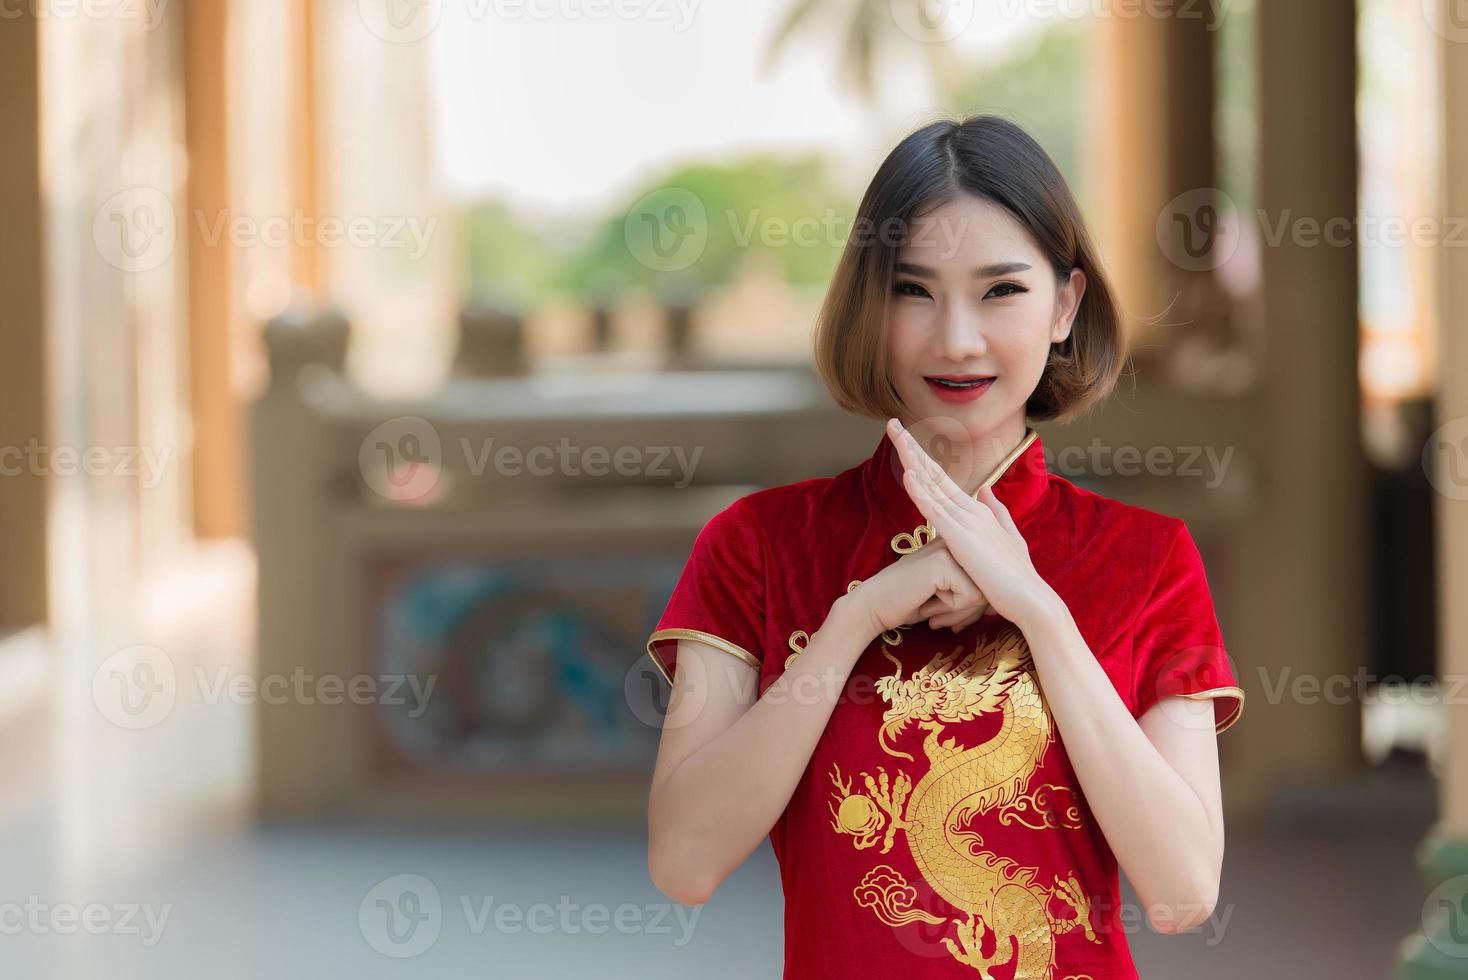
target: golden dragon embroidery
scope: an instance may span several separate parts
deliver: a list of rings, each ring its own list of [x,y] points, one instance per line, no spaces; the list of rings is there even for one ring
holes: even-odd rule
[[[1090,900],[1073,872],[1049,888],[1035,882],[1040,870],[984,849],[983,837],[970,826],[975,815],[1035,801],[1024,792],[1053,737],[1051,717],[1034,675],[1029,649],[1019,628],[1008,625],[963,656],[960,648],[936,654],[925,667],[903,680],[901,663],[884,647],[883,654],[898,667],[894,674],[877,679],[876,689],[887,704],[877,742],[888,755],[916,761],[890,744],[912,722],[928,733],[922,744],[930,768],[916,784],[900,768],[893,778],[880,766],[876,776],[860,773],[864,793],[852,791],[852,780],[834,766],[830,777],[837,790],[830,805],[834,831],[851,836],[858,850],[881,844],[879,853],[887,853],[902,832],[921,875],[938,895],[968,915],[950,920],[958,937],[941,939],[951,956],[991,980],[989,969],[1014,963],[1014,979],[1053,980],[1056,938],[1080,928],[1089,941],[1099,943],[1090,921]],[[942,925],[945,918],[912,906],[917,896],[899,871],[883,863],[870,871],[852,894],[891,927],[915,922]],[[945,728],[998,710],[1003,714],[998,732],[981,744],[970,748],[939,737]],[[1053,898],[1071,907],[1075,917],[1056,917],[1047,908]],[[987,931],[994,933],[994,953],[986,956],[980,951]],[[1066,812],[1058,821],[1067,825],[1075,819]]]

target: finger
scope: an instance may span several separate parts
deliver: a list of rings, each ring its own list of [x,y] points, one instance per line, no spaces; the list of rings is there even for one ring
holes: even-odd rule
[[[902,475],[903,488],[928,523],[932,523],[935,516],[939,512],[937,495],[927,480],[915,469],[905,469]]]
[[[925,502],[939,500],[942,495],[930,473],[912,454],[912,449],[909,443],[911,437],[904,433],[894,438],[894,444],[898,447],[903,469],[902,475],[904,486],[908,494],[920,508]]]
[[[904,485],[908,490],[909,495],[927,517],[940,512],[957,517],[961,511],[957,499],[939,484],[937,476],[925,467],[915,467],[904,470]],[[942,479],[952,482],[944,473]]]
[[[911,433],[904,430],[904,441],[908,447],[916,468],[930,481],[936,493],[961,506],[966,504],[972,507],[973,503],[942,466],[931,457]]]
[[[964,614],[964,610],[946,610],[928,617],[928,623],[932,628],[937,629],[958,621]]]
[[[952,540],[964,526],[965,518],[960,505],[936,487],[929,475],[918,470],[909,469],[904,472],[903,479],[904,488],[927,522],[940,538]]]
[[[982,619],[989,611],[987,605],[981,610],[976,611],[954,626],[955,631],[965,629]]]
[[[935,598],[927,600],[917,611],[918,615],[924,618],[956,611],[954,606],[944,601]]]
[[[967,572],[963,570],[962,579],[955,591],[954,597],[950,604],[953,609],[961,613],[986,603],[986,597],[979,587],[972,581]]]
[[[908,429],[898,419],[890,419],[888,428],[905,469],[926,469],[937,467],[936,463]]]
[[[998,497],[990,485],[981,488],[975,499],[989,508],[1004,527],[1013,534],[1020,535],[1019,530],[1008,508]]]
[[[918,610],[919,614],[926,617],[958,611],[959,605],[951,596],[941,597],[936,596],[926,601]]]
[[[947,628],[956,632],[965,629],[983,617],[963,611],[937,616],[930,617],[928,621],[930,626],[935,629]]]
[[[905,469],[925,474],[931,481],[935,493],[958,502],[968,498],[942,467],[927,452],[912,434],[895,419],[890,419],[888,429]]]
[[[947,628],[954,632],[960,632],[979,620],[983,616],[970,614],[954,614],[938,617],[933,617],[928,620],[931,628],[936,629]]]
[[[930,623],[936,628],[966,619],[975,619],[988,609],[988,602],[981,590],[970,582],[959,586],[957,590],[945,595],[941,603],[931,599],[918,611],[922,614],[927,615]]]
[[[949,591],[961,600],[978,596],[978,587],[954,551],[952,539],[940,533],[936,543],[940,549],[935,555],[934,582],[937,587]],[[958,532],[964,530],[944,514],[940,506],[936,505],[931,521],[936,520],[935,531],[941,527]]]
[[[980,594],[977,599],[955,609],[941,612],[930,618],[930,622],[937,620],[937,626],[948,626],[962,629],[977,621],[990,611],[990,606],[987,600]]]

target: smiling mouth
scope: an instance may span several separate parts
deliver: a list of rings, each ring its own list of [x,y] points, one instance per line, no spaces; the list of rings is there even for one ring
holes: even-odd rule
[[[968,376],[926,376],[925,380],[953,390],[961,390],[973,388],[994,380],[993,376],[966,375]]]

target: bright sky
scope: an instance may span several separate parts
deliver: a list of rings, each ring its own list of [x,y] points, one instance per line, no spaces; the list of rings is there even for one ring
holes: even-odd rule
[[[836,81],[840,33],[830,26],[802,29],[768,74],[761,67],[768,40],[791,0],[600,0],[601,16],[591,17],[587,0],[514,0],[507,9],[565,12],[555,17],[501,16],[490,0],[448,0],[432,37],[439,185],[453,196],[505,195],[521,206],[600,209],[658,170],[680,161],[754,150],[825,150],[851,167],[851,180],[864,182],[898,136],[934,117],[921,45],[897,31],[880,64],[877,106],[868,106]],[[967,26],[952,42],[973,59],[1035,31],[1018,0],[998,3],[946,0],[969,13]],[[647,12],[639,19],[610,16],[619,7]]]

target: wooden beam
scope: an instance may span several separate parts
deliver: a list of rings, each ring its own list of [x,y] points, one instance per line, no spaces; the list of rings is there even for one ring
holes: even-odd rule
[[[39,25],[30,5],[20,5],[0,28],[0,130],[6,134],[6,149],[0,153],[0,285],[0,536],[6,561],[0,567],[0,629],[45,623],[48,619],[47,506],[48,480],[27,461],[26,448],[34,440],[41,445],[49,444],[44,303],[44,252],[40,176]]]
[[[188,316],[194,533],[201,538],[233,537],[245,534],[245,494],[243,418],[232,370],[236,315],[231,278],[233,258],[229,235],[207,242],[199,221],[188,220]],[[233,213],[230,188],[228,0],[191,0],[184,8],[185,129],[189,161],[187,190],[189,214],[213,215]]]

